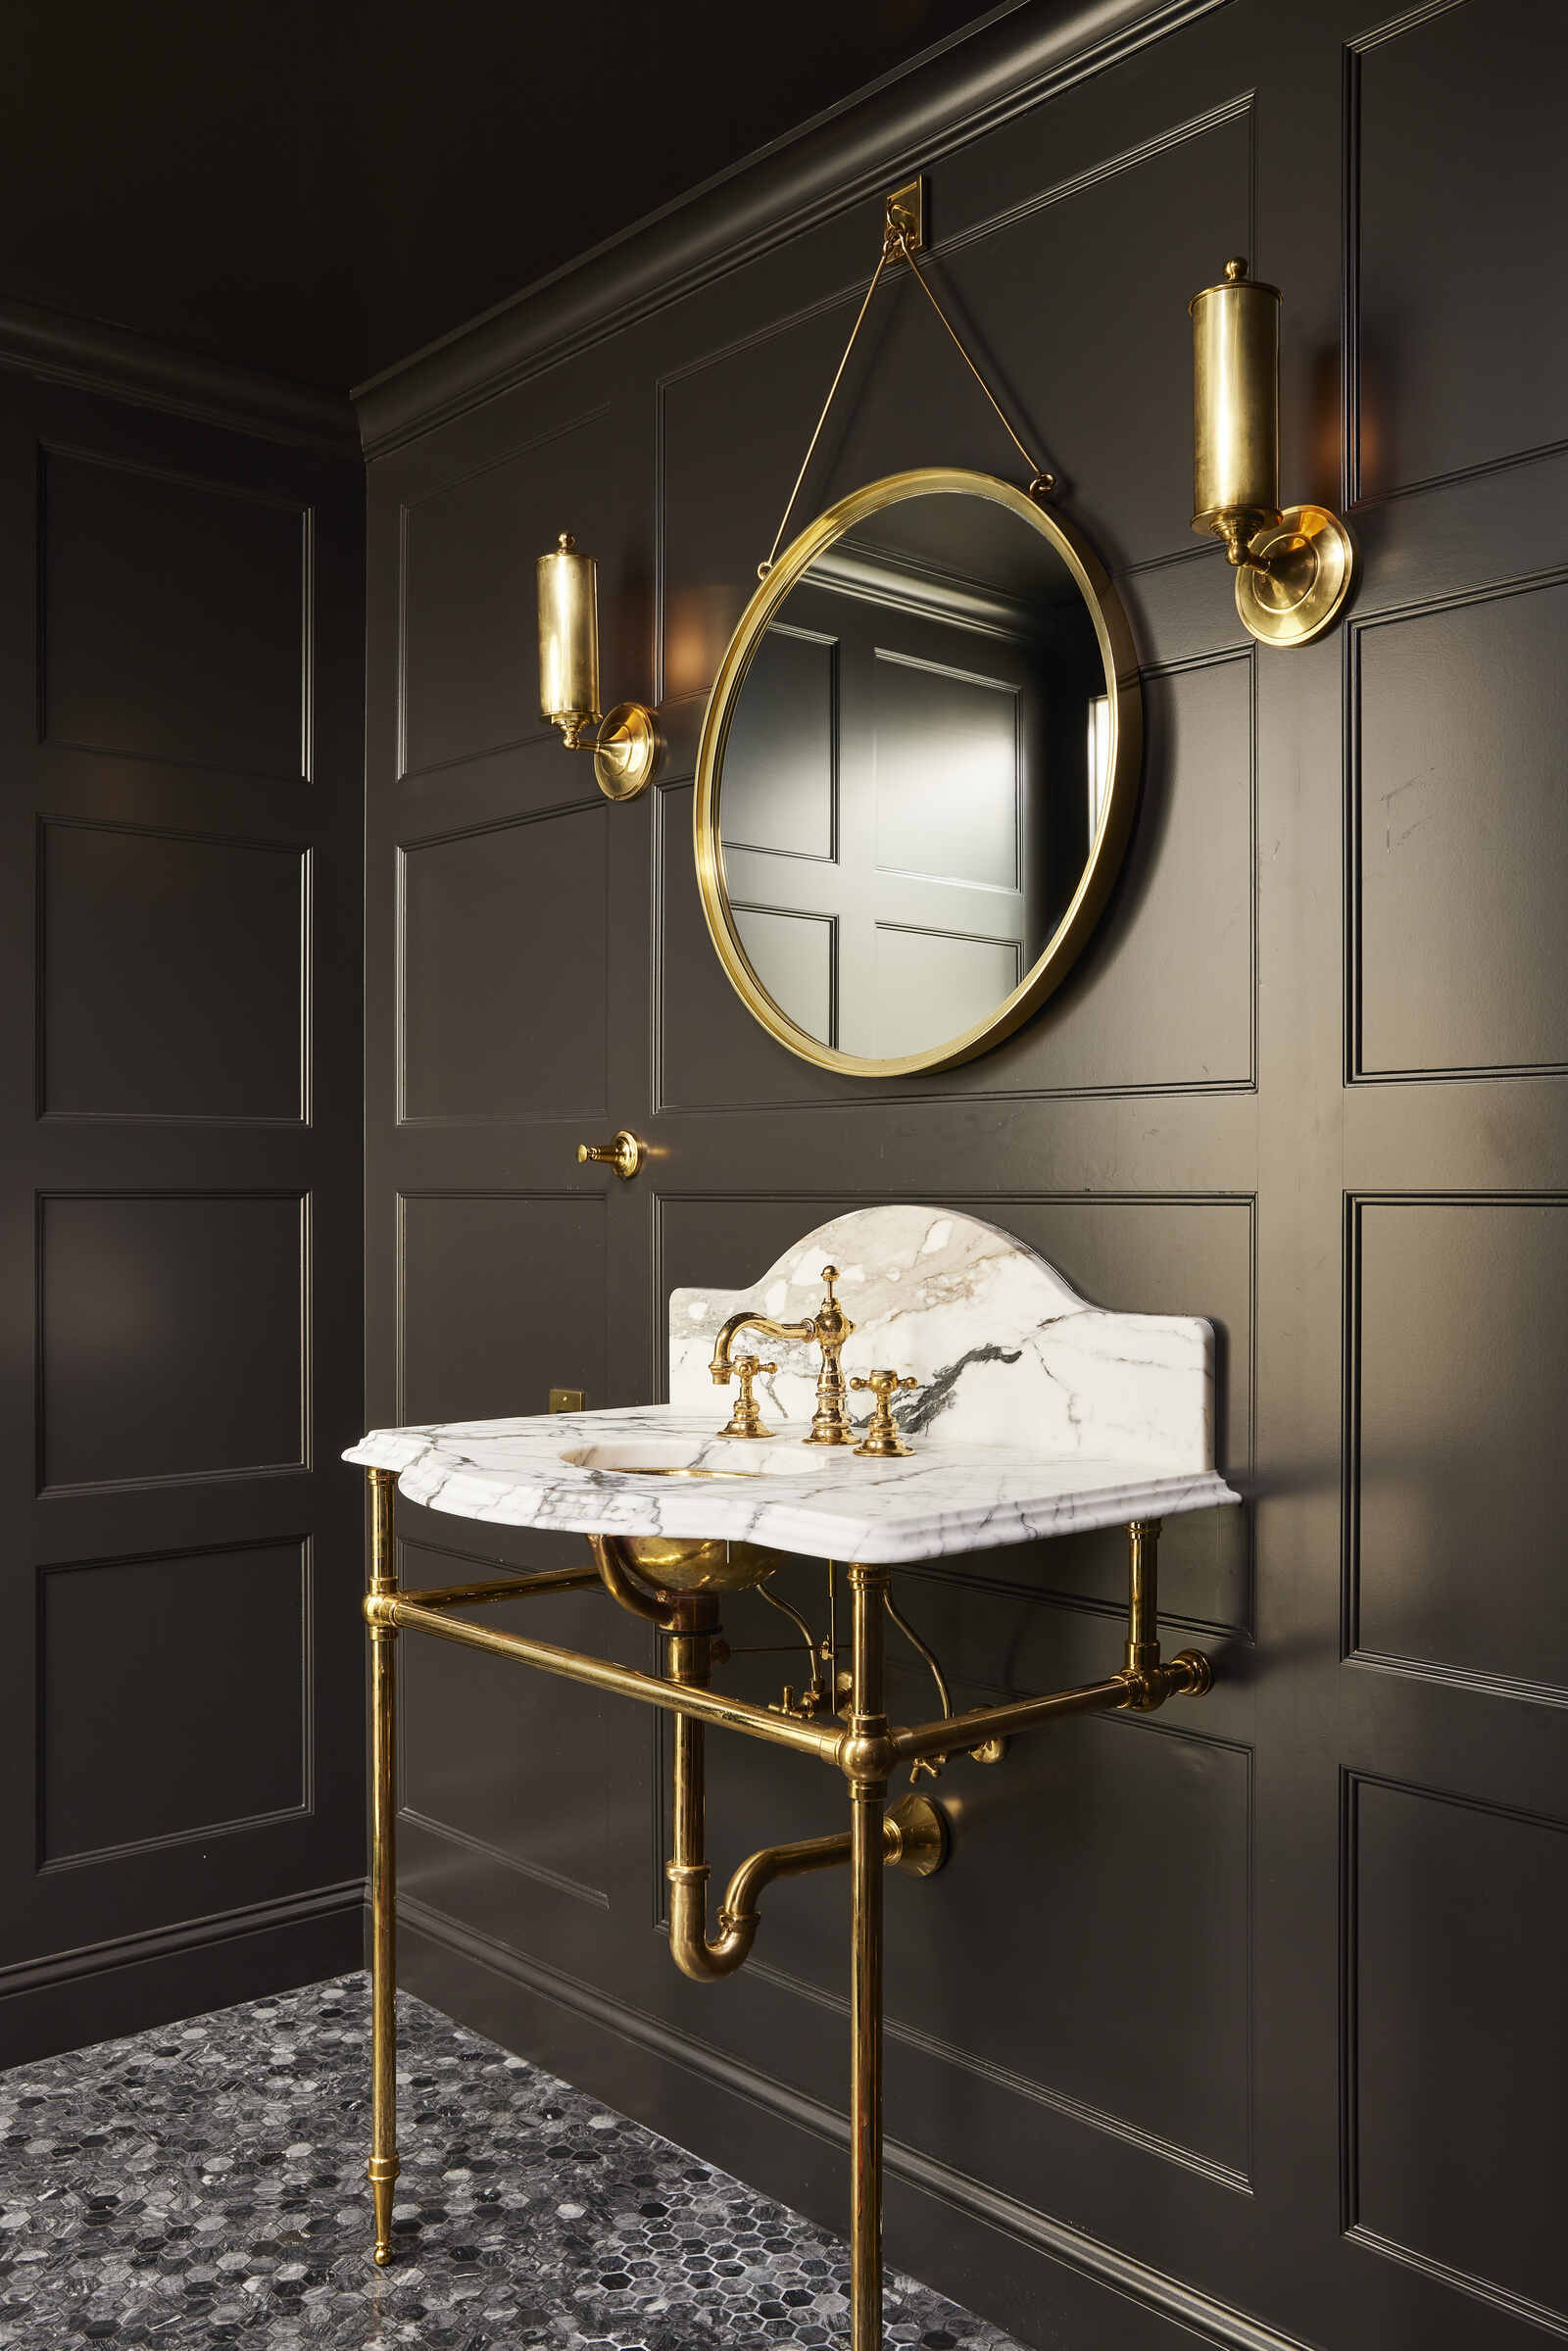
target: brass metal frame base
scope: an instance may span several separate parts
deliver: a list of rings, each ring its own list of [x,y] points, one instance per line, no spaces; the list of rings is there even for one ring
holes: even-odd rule
[[[596,779],[603,794],[615,803],[636,798],[650,785],[658,764],[662,744],[654,712],[638,702],[621,702],[605,714],[595,741],[594,765]]]
[[[852,1609],[847,1719],[810,1720],[710,1689],[710,1666],[720,1654],[717,1600],[711,1592],[638,1590],[621,1561],[637,1539],[589,1538],[596,1565],[407,1592],[397,1586],[393,1472],[370,1470],[370,1566],[364,1610],[371,1646],[372,2112],[369,2174],[374,2205],[373,2262],[384,2267],[393,2257],[393,2194],[399,2168],[396,2131],[396,1654],[404,1632],[421,1632],[655,1706],[674,1716],[667,1906],[671,1955],[689,1978],[712,1982],[746,1963],[760,1924],[760,1895],[773,1882],[849,1864],[851,1926],[851,2351],[883,2351],[882,2311],[884,1882],[889,1870],[927,1879],[949,1859],[951,1830],[944,1810],[920,1793],[887,1805],[889,1776],[901,1761],[929,1765],[964,1751],[991,1760],[1011,1735],[1074,1713],[1154,1709],[1176,1694],[1200,1696],[1213,1682],[1208,1658],[1191,1649],[1162,1662],[1157,1636],[1157,1520],[1131,1521],[1126,1662],[1100,1682],[1038,1696],[993,1703],[954,1717],[939,1665],[891,1601],[887,1565],[847,1564]],[[849,1830],[753,1852],[732,1876],[712,1937],[707,1930],[704,1725],[732,1729],[813,1756],[842,1774],[850,1808]],[[473,1621],[475,1605],[598,1583],[629,1611],[659,1626],[668,1643],[659,1676]],[[932,1665],[944,1710],[942,1718],[901,1729],[885,1713],[884,1622],[890,1616]],[[838,1657],[836,1620],[830,1616],[830,1657]]]
[[[1251,542],[1235,574],[1235,603],[1244,627],[1259,642],[1280,648],[1306,644],[1329,628],[1338,616],[1353,583],[1354,544],[1347,527],[1334,513],[1311,503],[1283,509],[1278,523],[1266,526]]]

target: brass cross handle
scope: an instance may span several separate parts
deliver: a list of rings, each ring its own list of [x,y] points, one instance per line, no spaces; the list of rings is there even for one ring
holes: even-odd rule
[[[611,1165],[620,1179],[628,1181],[638,1173],[645,1155],[645,1145],[627,1129],[617,1131],[611,1143],[602,1145],[578,1144],[576,1155],[578,1163],[595,1162]]]
[[[915,1449],[902,1440],[893,1418],[891,1401],[898,1393],[914,1389],[920,1384],[911,1376],[901,1377],[892,1369],[873,1369],[867,1377],[854,1377],[849,1384],[852,1390],[868,1390],[874,1393],[877,1400],[861,1443],[853,1448],[858,1455],[881,1458],[906,1456]]]
[[[730,1421],[717,1434],[722,1437],[746,1439],[766,1439],[775,1434],[762,1424],[760,1407],[753,1395],[753,1384],[758,1374],[774,1374],[778,1368],[775,1362],[761,1362],[754,1354],[745,1354],[733,1359],[731,1368],[739,1383],[740,1392]]]

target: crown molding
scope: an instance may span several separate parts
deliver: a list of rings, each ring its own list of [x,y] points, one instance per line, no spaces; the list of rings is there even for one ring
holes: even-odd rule
[[[1017,0],[596,248],[354,390],[366,458],[381,456],[743,266],[772,245],[809,231],[915,170],[925,170],[1000,125],[1226,4],[1228,0]]]
[[[330,456],[359,455],[359,434],[350,399],[217,361],[194,356],[119,326],[77,318],[20,301],[0,298],[0,366],[49,381],[63,383],[250,435],[303,446]]]

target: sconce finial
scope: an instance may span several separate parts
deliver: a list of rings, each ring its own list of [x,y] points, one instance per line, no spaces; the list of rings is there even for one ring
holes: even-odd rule
[[[1195,387],[1195,490],[1192,528],[1219,536],[1235,572],[1235,602],[1244,626],[1260,642],[1280,646],[1303,645],[1336,620],[1351,586],[1355,551],[1348,527],[1332,511],[1310,504],[1281,507],[1278,479],[1278,357],[1280,289],[1250,278],[1248,259],[1238,255],[1225,262],[1223,280],[1193,297]]]

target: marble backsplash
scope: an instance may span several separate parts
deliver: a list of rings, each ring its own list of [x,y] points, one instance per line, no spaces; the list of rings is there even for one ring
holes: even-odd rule
[[[682,1288],[670,1296],[669,1401],[704,1411],[723,1400],[708,1372],[715,1334],[728,1315],[750,1304],[778,1322],[809,1317],[822,1301],[824,1265],[839,1267],[838,1296],[856,1330],[843,1350],[846,1378],[880,1366],[914,1375],[920,1387],[900,1401],[897,1418],[907,1433],[974,1446],[1005,1445],[1070,1458],[1075,1453],[1193,1472],[1213,1467],[1213,1333],[1202,1319],[1102,1310],[1089,1304],[1048,1262],[1004,1231],[956,1211],[908,1204],[857,1209],[817,1227],[743,1291]],[[753,1351],[780,1368],[757,1384],[769,1423],[809,1420],[819,1358],[816,1347],[741,1333],[734,1352]],[[871,1401],[863,1393],[851,1398],[858,1419]]]

